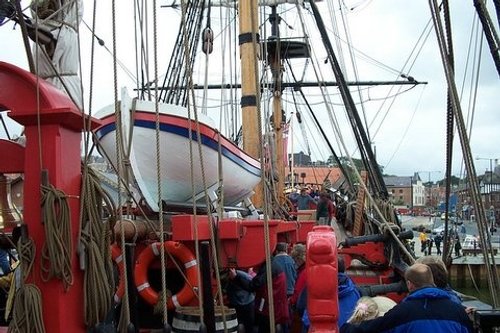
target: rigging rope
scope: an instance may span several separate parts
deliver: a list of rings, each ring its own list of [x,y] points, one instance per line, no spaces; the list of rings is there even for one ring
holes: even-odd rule
[[[327,138],[326,134],[323,129],[323,127],[319,125],[318,119],[313,111],[311,106],[306,98],[304,93],[301,88],[299,91],[301,95],[310,114],[314,121],[316,126],[321,133],[326,142],[329,147],[330,151],[336,162],[340,168],[343,175],[345,175],[348,186],[348,191],[353,192],[353,182],[350,178],[333,147],[330,142]],[[333,117],[333,111],[331,108],[331,104],[324,90],[324,86],[317,84],[321,89],[324,104],[328,111],[328,116],[333,128],[339,128],[338,124]],[[319,79],[322,75],[321,71],[317,67],[314,61],[311,62],[314,71],[319,82],[324,82],[325,80]],[[297,9],[302,23],[303,30],[305,31],[305,24],[304,19],[302,13],[302,8],[297,5]],[[340,134],[340,129],[334,132],[337,134],[336,138],[338,142],[342,138],[339,138]],[[297,81],[292,69],[290,67],[290,71],[294,80]],[[311,49],[314,54],[314,50],[312,47]],[[339,144],[340,148],[342,146]]]
[[[270,200],[269,196],[270,192],[268,190],[264,190],[263,210],[264,220],[264,237],[265,259],[266,281],[269,311],[269,333],[275,333],[276,329],[275,330],[274,297],[272,279],[272,262],[270,244],[270,237],[269,220],[270,216],[269,205]],[[263,139],[262,127],[262,115],[260,82],[257,78],[254,83],[255,85],[254,90],[256,94],[257,129],[258,130],[259,146],[262,157],[260,161],[264,160],[265,143]],[[249,15],[250,19],[250,26],[254,27],[258,26],[258,22],[254,22],[257,16],[252,14],[258,12],[257,1],[250,1]],[[252,48],[252,53],[257,58],[259,54],[259,42],[256,37],[257,31],[251,31],[252,40],[251,44]],[[269,170],[263,166],[261,174],[261,183],[265,184],[268,177],[267,173]],[[254,67],[253,69],[255,73],[259,73],[258,63],[255,60],[253,63]],[[261,8],[261,16],[265,18],[265,8]],[[267,36],[262,36],[265,41]]]
[[[193,214],[195,230],[194,229],[195,247],[195,254],[198,265],[197,266],[197,275],[198,281],[202,281],[200,257],[199,238],[198,229],[199,225],[196,202],[195,198],[196,196],[194,168],[195,168],[193,154],[194,154],[193,147],[193,133],[191,117],[191,102],[187,104],[188,119],[189,152],[190,166],[190,174],[191,186],[193,201]],[[200,314],[200,318],[204,318],[204,310],[203,306],[204,298],[203,292],[198,292],[198,309]],[[182,17],[185,18],[187,4],[183,3],[182,10]],[[186,43],[183,46],[184,52],[187,54],[190,46]],[[187,55],[185,56],[187,62],[186,66],[190,67],[186,70],[189,72],[192,65],[187,59]],[[210,207],[207,202],[207,214],[210,215],[211,211]],[[184,26],[182,26],[182,32],[186,37],[187,32]],[[192,105],[196,105],[195,100]],[[204,187],[207,186],[203,182]]]
[[[72,252],[72,246],[70,212],[69,205],[67,201],[68,196],[62,191],[57,189],[51,185],[42,185],[42,219],[44,226],[46,240],[42,247],[41,260],[41,279],[46,282],[53,278],[61,279],[66,292],[73,283],[72,261],[73,257]]]
[[[114,115],[116,127],[115,132],[115,142],[116,170],[117,177],[122,178],[122,165],[121,165],[123,153],[122,148],[122,134],[123,127],[121,115],[121,111],[118,95],[117,55],[117,30],[116,7],[116,0],[112,0],[111,6],[112,6],[111,14],[112,28],[113,80]],[[130,315],[129,292],[127,272],[127,260],[123,260],[124,282],[124,295],[122,299],[122,303],[120,317],[118,325],[120,331],[124,332],[133,325],[130,321]],[[118,197],[118,201],[117,220],[122,220],[122,196],[121,187],[122,183],[118,181],[118,187],[117,191]],[[120,222],[121,244],[121,250],[124,255],[125,253],[125,237],[124,224]]]
[[[198,152],[203,188],[204,196],[207,208],[207,213],[210,235],[210,242],[212,254],[213,266],[218,291],[222,290],[220,275],[220,271],[218,255],[219,251],[218,244],[215,232],[216,224],[212,212],[210,198],[207,189],[205,166],[202,149],[202,141],[198,116],[193,86],[192,75],[193,61],[186,60],[186,71],[189,90],[192,101],[192,105],[194,116],[194,121],[196,128],[196,136]],[[224,306],[221,307],[221,313],[225,332],[227,330],[226,313]],[[199,293],[200,305],[200,316],[203,316],[204,310],[201,305],[203,301],[210,302],[214,300],[203,300],[203,293]],[[189,121],[190,141],[190,159],[192,159],[192,134],[191,121]],[[222,306],[223,303],[223,297],[222,292],[218,292],[219,301]],[[188,103],[188,119],[191,119],[191,103]],[[189,49],[189,45],[185,43],[185,53],[187,56]],[[199,254],[199,250],[197,247],[197,261],[199,262],[200,258]],[[199,278],[201,276],[199,264],[198,267]],[[197,229],[198,222],[196,218],[195,225]],[[195,197],[193,197],[194,204],[195,206]],[[220,135],[218,139],[220,140]]]
[[[111,231],[116,220],[115,211],[115,206],[109,194],[104,191],[97,176],[93,170],[84,165],[84,170],[82,192],[82,213],[81,222],[82,226],[80,238],[81,244],[80,255],[85,254],[84,287],[84,317],[87,327],[92,327],[104,321],[109,312],[113,310],[113,294],[115,290],[113,267],[110,250],[112,236]],[[106,212],[107,219],[104,222],[102,218],[103,208]]]
[[[88,162],[90,154],[88,143],[91,139],[90,131],[85,130],[85,134],[84,147],[85,154],[82,169],[82,184],[80,212],[80,223],[78,245],[78,251],[81,267],[84,271],[84,283],[83,287],[84,297],[84,320],[87,327],[92,327],[104,321],[107,315],[112,309],[112,295],[114,290],[113,267],[110,252],[111,234],[112,226],[116,220],[113,200],[102,188],[99,180],[93,169],[89,168]],[[85,129],[90,129],[92,111],[94,72],[95,38],[92,38],[91,52],[89,102],[88,119],[83,119]],[[95,30],[97,6],[98,1],[94,0],[91,31]],[[101,216],[103,207],[105,209],[108,217],[107,221],[103,223]]]
[[[392,208],[390,214],[383,214],[382,212],[385,206],[383,205],[382,210],[377,203],[377,202],[370,193],[366,185],[361,178],[361,177],[357,168],[353,168],[356,175],[356,178],[364,189],[372,204],[375,210],[382,221],[381,225],[378,225],[380,229],[384,228],[392,237],[394,241],[405,255],[411,263],[414,261],[413,256],[408,250],[407,245],[403,244],[399,239],[393,229],[394,225],[388,222],[387,219],[392,222],[395,218],[393,216],[394,212]],[[345,143],[341,135],[338,140],[340,145],[347,151]],[[317,19],[321,22],[321,18],[316,8],[313,12],[318,15]],[[348,159],[353,166],[355,165],[351,157],[347,155]],[[336,76],[338,73],[340,77],[341,75],[337,69]],[[362,124],[360,124],[361,128],[358,130],[362,131]],[[348,95],[348,92],[344,91],[344,94]],[[310,5],[315,5],[312,1]],[[347,173],[343,172],[346,176],[347,178]],[[342,165],[339,160],[339,165]],[[299,8],[299,14],[300,12],[300,6]],[[339,133],[341,131],[337,129]],[[345,97],[350,97],[348,96],[342,96]],[[343,80],[338,80],[339,82]],[[374,161],[376,159],[371,159]],[[326,36],[323,37],[326,39]],[[352,101],[352,97],[350,100]],[[387,207],[385,210],[387,211]]]
[[[318,29],[322,37],[324,45],[327,50],[329,60],[336,78],[340,84],[339,89],[347,111],[352,129],[364,164],[370,178],[371,183],[378,196],[387,199],[388,195],[387,189],[383,181],[381,172],[377,164],[375,165],[376,160],[365,130],[362,125],[361,119],[357,111],[351,95],[345,81],[343,74],[340,69],[337,59],[327,35],[319,10],[314,0],[310,0],[310,4],[315,17]]]
[[[462,147],[462,151],[468,175],[472,179],[476,179],[476,174],[471,151],[470,150],[470,145],[465,126],[454,78],[453,69],[449,61],[443,29],[439,16],[439,8],[436,0],[429,0],[429,4],[431,11],[439,46],[445,74],[449,89],[449,95]],[[471,182],[470,191],[470,195],[477,215],[478,229],[480,236],[481,246],[483,253],[488,280],[494,307],[499,307],[499,302],[500,278],[496,269],[495,258],[492,247],[487,245],[488,236],[488,232],[484,207],[481,200],[479,185],[475,182]]]
[[[194,64],[197,51],[197,45],[199,45],[203,15],[202,14],[205,8],[204,1],[194,0],[194,2],[190,2],[186,12],[183,16],[184,18],[181,22],[178,33],[176,42],[170,59],[162,86],[160,94],[157,98],[161,102],[187,106],[189,89],[187,89],[188,74],[185,70],[189,63]],[[185,49],[184,44],[188,44],[189,48]],[[190,53],[185,54],[186,50]]]
[[[27,284],[26,279],[31,273],[35,256],[36,249],[33,239],[22,236],[17,243],[17,250],[19,254],[20,265],[19,267],[21,274],[19,289],[16,292],[16,282],[17,278],[13,278],[9,294],[15,292],[15,298],[13,304],[13,313],[11,322],[10,322],[8,331],[12,333],[45,333],[45,328],[43,322],[43,315],[41,293],[39,288],[34,284]]]
[[[480,0],[474,0],[474,4],[484,31],[484,35],[487,41],[498,75],[500,75],[500,43],[498,35],[495,30],[495,27],[489,15],[484,1]]]
[[[344,32],[346,37],[351,65],[354,75],[355,81],[359,81],[359,74],[356,59],[353,50],[351,41],[351,37],[349,27],[349,23],[346,16],[344,11],[341,11],[342,15],[341,14],[342,23],[344,28]],[[363,119],[368,139],[371,143],[373,138],[371,137],[369,132],[370,128],[368,125],[367,117],[366,113],[365,104],[361,102],[361,112],[363,116]],[[356,86],[356,90],[358,95],[359,100],[362,100],[363,98],[361,91],[360,86]],[[347,73],[344,65],[344,70],[341,72]]]
[[[156,0],[153,0],[153,54],[154,76],[155,83],[154,87],[155,91],[155,135],[156,161],[156,168],[158,204],[159,209],[158,213],[160,228],[160,253],[161,275],[161,292],[157,306],[161,306],[163,323],[164,328],[168,327],[167,289],[166,286],[166,270],[165,247],[163,216],[162,187],[161,179],[162,177],[161,166],[160,125],[160,112],[158,94],[158,47],[157,24]]]
[[[453,150],[454,126],[453,106],[451,100],[450,93],[448,93],[447,103],[446,124],[447,131],[446,140],[446,179],[451,179],[452,160]],[[450,69],[454,72],[454,55],[451,31],[451,22],[450,18],[449,5],[447,0],[443,1],[443,9],[446,32],[446,36],[447,60],[450,65]],[[446,216],[445,221],[445,232],[443,241],[444,253],[447,253],[446,248],[451,245],[452,240],[449,239],[448,228],[448,223],[449,219],[447,217],[449,210],[449,200],[446,200],[445,205]],[[451,192],[451,182],[447,181],[445,187],[445,197],[449,199]],[[443,262],[449,262],[450,258],[443,258]]]

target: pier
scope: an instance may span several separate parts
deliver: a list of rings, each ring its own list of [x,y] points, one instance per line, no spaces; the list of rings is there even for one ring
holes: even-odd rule
[[[449,277],[453,288],[460,289],[488,287],[486,267],[484,259],[480,248],[462,249],[459,256],[452,255],[452,262],[449,268]],[[434,236],[432,230],[440,227],[444,222],[438,217],[430,217],[415,216],[402,216],[402,223],[404,227],[411,229],[422,226],[427,230],[432,232],[426,234],[429,236]],[[495,255],[494,259],[496,264],[496,270],[500,273],[500,254],[499,232],[497,231],[492,238],[492,244]],[[419,232],[414,230],[414,237],[413,241],[415,245],[415,253],[417,257],[425,255],[421,250],[419,237]],[[465,221],[464,224],[468,235],[473,235],[477,229],[475,222]],[[435,244],[432,249],[432,255],[437,255],[437,250]],[[463,241],[463,237],[460,233],[461,241]],[[461,226],[456,227],[460,230]]]

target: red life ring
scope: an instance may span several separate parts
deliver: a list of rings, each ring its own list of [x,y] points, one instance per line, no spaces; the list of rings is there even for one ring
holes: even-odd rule
[[[115,303],[119,303],[121,300],[124,294],[125,288],[125,283],[124,278],[125,280],[124,261],[124,256],[122,255],[121,248],[116,244],[111,245],[111,250],[112,258],[116,265],[118,270],[119,276],[119,282],[118,286],[114,295],[114,299]]]
[[[179,292],[167,300],[167,309],[172,310],[186,305],[191,301],[195,295],[194,288],[198,288],[198,282],[197,261],[190,249],[181,243],[172,241],[165,241],[163,244],[164,251],[169,253],[183,265],[185,269],[185,274],[187,281],[184,286]],[[150,285],[148,281],[148,269],[152,262],[160,255],[161,243],[157,242],[152,244],[142,251],[137,260],[134,273],[135,277],[135,284],[140,296],[149,304],[155,306],[159,299],[159,295]]]

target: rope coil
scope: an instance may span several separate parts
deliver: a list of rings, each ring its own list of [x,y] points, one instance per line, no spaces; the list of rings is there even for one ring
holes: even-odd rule
[[[82,199],[83,197],[81,223],[83,226],[80,236],[81,256],[84,256],[85,269],[84,274],[84,310],[85,322],[88,327],[92,327],[106,320],[106,318],[113,306],[113,295],[115,287],[113,277],[113,265],[110,252],[111,236],[111,226],[115,218],[115,214],[114,203],[109,194],[104,191],[96,174],[92,169],[86,167],[83,178]],[[101,214],[104,209],[108,218],[105,222],[102,221]]]
[[[13,279],[9,295],[9,300],[11,297],[11,293],[15,292],[15,298],[13,304],[13,313],[11,323],[10,321],[8,332],[15,333],[45,333],[43,321],[43,313],[41,295],[40,289],[35,284],[26,284],[25,282],[32,269],[36,250],[33,239],[29,238],[24,241],[22,237],[18,242],[17,246],[17,250],[19,254],[21,280],[19,288],[16,292],[16,278]],[[7,308],[6,313],[11,309]]]
[[[55,277],[63,281],[65,292],[73,284],[72,261],[72,253],[71,255],[72,246],[70,212],[66,194],[62,191],[57,189],[51,185],[46,186],[42,184],[42,215],[46,240],[42,247],[41,262],[41,277],[44,283]]]

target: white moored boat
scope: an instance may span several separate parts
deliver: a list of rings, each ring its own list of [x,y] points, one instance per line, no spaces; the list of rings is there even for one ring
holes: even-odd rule
[[[204,185],[214,191],[218,188],[218,179],[219,141],[221,146],[224,200],[224,205],[236,205],[251,195],[253,189],[260,180],[261,167],[260,162],[250,156],[216,130],[211,119],[205,115],[199,113],[198,118],[201,137],[203,165],[202,169],[197,139],[196,123],[193,119],[189,120],[186,108],[170,104],[160,104],[159,110],[160,129],[159,133],[160,147],[161,200],[168,202],[185,203],[193,202],[193,198],[204,204]],[[155,102],[132,100],[126,93],[122,93],[122,99],[120,103],[122,123],[122,140],[125,152],[130,143],[130,163],[132,175],[145,200],[152,210],[159,211],[158,203]],[[103,121],[103,125],[95,131],[100,147],[116,166],[116,126],[114,105],[109,105],[98,112],[95,116]],[[192,159],[191,157],[189,141],[189,125],[192,132]],[[191,160],[193,164],[194,182],[194,193],[192,189],[191,172]],[[205,174],[205,184],[203,183],[202,170]]]

